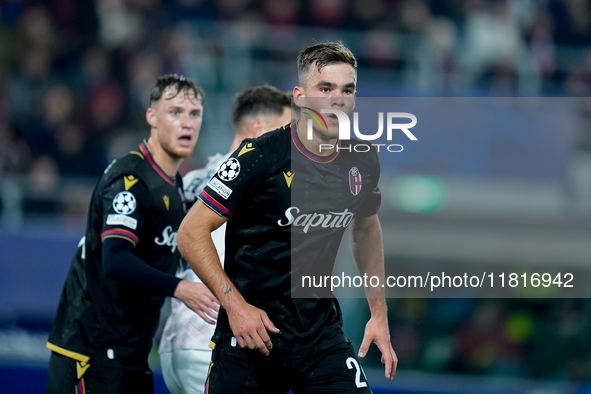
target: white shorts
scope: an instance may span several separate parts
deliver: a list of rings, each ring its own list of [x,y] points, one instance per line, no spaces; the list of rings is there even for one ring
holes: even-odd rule
[[[203,394],[205,390],[205,384],[208,374],[212,351],[200,350],[177,350],[167,353],[160,353],[160,359],[162,372],[165,383],[171,394]]]

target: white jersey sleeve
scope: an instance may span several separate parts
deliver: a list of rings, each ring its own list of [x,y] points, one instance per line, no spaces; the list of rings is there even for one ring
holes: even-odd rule
[[[226,161],[230,154],[228,153],[223,155],[219,153],[210,159],[208,163],[205,167],[191,171],[183,177],[185,200],[191,205],[196,201],[197,197],[205,187],[214,174],[217,172],[221,164]]]

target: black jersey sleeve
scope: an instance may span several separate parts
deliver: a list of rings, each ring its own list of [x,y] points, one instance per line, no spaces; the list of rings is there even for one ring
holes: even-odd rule
[[[377,185],[371,192],[366,199],[364,203],[356,214],[360,215],[362,217],[370,216],[375,214],[378,212],[381,205],[381,191]]]
[[[372,153],[372,163],[370,171],[371,179],[370,188],[371,192],[367,195],[357,214],[362,217],[369,216],[376,214],[379,210],[381,205],[381,192],[378,185],[381,170],[379,160],[377,154],[374,149]]]
[[[256,141],[248,139],[244,141],[238,149],[225,161],[220,166],[218,170],[210,180],[205,188],[198,197],[203,203],[219,215],[227,220],[231,218],[241,199],[256,189],[256,187],[266,180],[269,169],[267,165],[267,161],[262,148]]]
[[[111,237],[104,240],[102,259],[103,268],[106,276],[116,280],[122,281],[140,287],[149,294],[164,296],[173,296],[177,286],[181,279],[167,273],[158,270],[152,267],[133,254],[133,246],[129,243],[119,238]]]
[[[144,222],[144,218],[151,200],[150,195],[147,188],[140,179],[131,175],[126,175],[116,178],[106,185],[103,191],[103,197],[102,201],[103,209],[103,224],[101,234],[101,241],[113,237],[125,239],[129,241],[135,246],[139,241],[139,235]]]

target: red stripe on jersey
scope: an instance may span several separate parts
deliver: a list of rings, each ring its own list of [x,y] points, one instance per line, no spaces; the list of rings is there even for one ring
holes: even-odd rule
[[[327,156],[321,156],[311,152],[307,149],[301,141],[297,132],[297,120],[291,124],[291,131],[292,139],[297,149],[303,154],[310,159],[316,162],[322,163],[326,163],[330,162],[335,159],[339,152],[336,148],[333,153]],[[339,139],[338,144],[339,149],[342,143]]]
[[[101,235],[101,239],[103,242],[106,238],[113,237],[117,237],[126,239],[132,242],[135,246],[139,241],[138,237],[134,234],[133,233],[126,230],[120,229],[110,229],[112,230],[107,230],[102,233]]]
[[[140,146],[140,149],[148,161],[160,176],[173,186],[176,185],[176,181],[165,173],[159,165],[155,162],[149,149],[145,141],[144,140]]]
[[[77,393],[80,394],[86,394],[84,380],[83,378],[79,380],[77,389]]]
[[[224,218],[229,219],[234,214],[226,208],[209,195],[206,191],[202,191],[198,197],[204,204]]]

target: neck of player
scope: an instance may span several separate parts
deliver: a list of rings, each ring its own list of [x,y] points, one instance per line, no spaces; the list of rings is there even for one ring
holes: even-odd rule
[[[304,146],[308,151],[320,156],[328,156],[332,154],[335,150],[338,142],[338,138],[327,139],[321,138],[314,128],[311,141],[307,138],[307,130],[306,119],[304,116],[300,116],[297,121],[296,126],[296,131],[300,140]],[[332,148],[328,148],[327,145],[332,145]],[[323,146],[321,150],[321,145]]]
[[[151,153],[154,160],[167,175],[174,179],[176,178],[176,174],[178,171],[183,160],[183,158],[177,158],[173,157],[166,152],[160,144],[154,142],[151,136],[147,142],[148,147]]]

